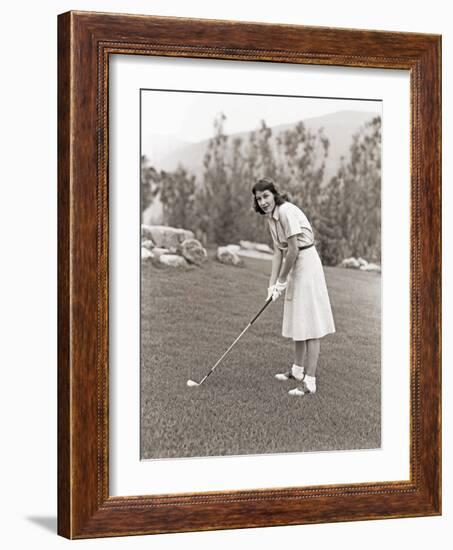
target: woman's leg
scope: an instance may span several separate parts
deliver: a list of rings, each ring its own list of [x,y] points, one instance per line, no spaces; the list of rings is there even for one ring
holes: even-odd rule
[[[312,339],[306,341],[306,366],[305,371],[308,376],[315,377],[316,373],[320,349],[320,339]]]
[[[294,362],[295,365],[302,367],[304,366],[304,360],[306,353],[307,348],[306,343],[306,341],[295,341]]]
[[[293,377],[300,381],[303,379],[305,373],[304,366],[304,360],[306,353],[306,341],[294,341],[295,345],[294,356],[294,362],[290,372],[291,372]]]
[[[301,344],[305,344],[305,375],[303,381],[303,387],[296,388],[289,391],[289,394],[297,396],[303,395],[307,393],[316,393],[316,372],[320,348],[320,339],[312,339],[304,342],[296,342],[296,354],[300,350]]]
[[[294,358],[294,362],[289,371],[284,373],[279,373],[274,376],[278,379],[282,381],[286,381],[293,378],[300,381],[303,379],[305,373],[303,365],[304,365],[304,360],[306,353],[306,341],[294,341],[295,345]]]

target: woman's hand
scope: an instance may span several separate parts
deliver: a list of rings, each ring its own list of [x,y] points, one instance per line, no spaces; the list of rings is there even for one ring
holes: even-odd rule
[[[275,284],[270,286],[269,285],[267,292],[267,296],[266,301],[270,299],[268,298],[271,298],[273,294],[275,286]]]
[[[273,301],[277,300],[286,288],[287,286],[287,280],[283,281],[277,280],[276,284],[274,285],[272,295],[272,299]]]

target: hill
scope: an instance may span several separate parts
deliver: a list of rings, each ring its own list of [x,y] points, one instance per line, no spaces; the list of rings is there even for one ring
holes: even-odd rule
[[[327,182],[336,172],[342,155],[347,158],[353,135],[357,130],[376,115],[372,112],[339,111],[334,113],[318,117],[308,118],[303,121],[307,128],[315,132],[322,128],[329,141],[329,155],[326,162],[325,178]],[[150,161],[157,170],[173,171],[180,164],[197,176],[199,182],[203,172],[203,160],[209,139],[196,143],[186,143],[170,137],[150,134],[142,139],[142,152]],[[294,127],[299,121],[293,123],[279,125],[272,127],[273,139],[282,132]],[[238,133],[229,134],[229,139],[242,138],[246,142],[252,130]]]

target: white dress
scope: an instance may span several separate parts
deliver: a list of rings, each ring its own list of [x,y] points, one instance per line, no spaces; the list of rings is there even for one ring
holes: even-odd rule
[[[285,293],[282,335],[297,341],[320,338],[327,334],[336,332],[323,269],[320,259],[315,247],[313,246],[299,251],[297,258],[288,276],[288,285]],[[305,215],[298,207],[291,203],[287,202],[275,207],[273,214],[267,218],[274,245],[283,251],[287,249],[289,236],[297,235],[297,243],[299,248],[309,245],[313,243],[313,231]]]

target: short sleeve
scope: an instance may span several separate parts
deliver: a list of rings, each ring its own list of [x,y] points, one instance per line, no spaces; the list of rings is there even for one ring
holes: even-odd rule
[[[299,234],[303,231],[304,225],[303,220],[300,218],[305,216],[296,208],[280,208],[280,222],[286,239],[292,236]]]
[[[274,249],[279,247],[279,243],[277,241],[275,230],[272,223],[271,225],[270,221],[268,224],[270,233],[272,238],[272,241]]]

